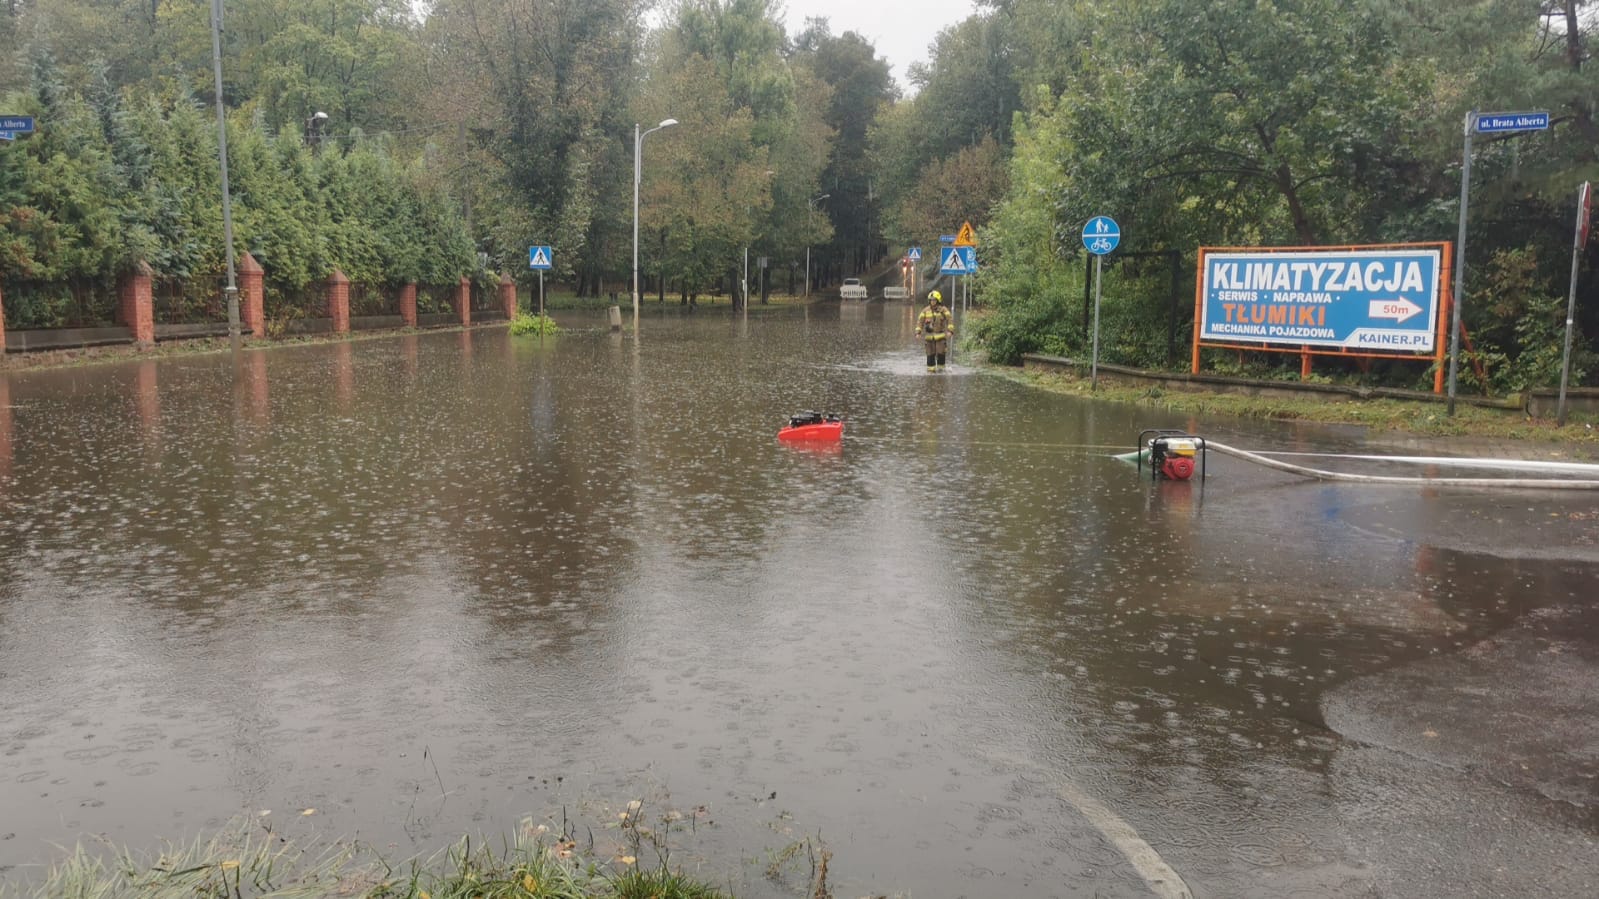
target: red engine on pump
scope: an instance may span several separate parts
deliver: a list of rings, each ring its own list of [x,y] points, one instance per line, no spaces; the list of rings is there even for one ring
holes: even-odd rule
[[[1192,457],[1176,456],[1169,456],[1162,463],[1160,470],[1162,477],[1173,480],[1188,480],[1194,472],[1194,461]]]

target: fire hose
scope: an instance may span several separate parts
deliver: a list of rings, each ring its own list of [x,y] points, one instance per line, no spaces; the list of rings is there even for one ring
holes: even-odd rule
[[[1599,479],[1519,478],[1427,477],[1369,475],[1323,470],[1284,461],[1212,441],[1205,442],[1207,448],[1279,471],[1324,481],[1394,485],[1524,489],[1599,490]],[[1443,457],[1392,457],[1386,461],[1424,461],[1429,464],[1447,464],[1486,466],[1497,460],[1465,459],[1453,460]],[[1587,469],[1599,475],[1599,466],[1581,466],[1564,462],[1559,469],[1570,471]],[[1504,467],[1517,467],[1512,461]],[[1361,456],[1368,459],[1381,457]]]

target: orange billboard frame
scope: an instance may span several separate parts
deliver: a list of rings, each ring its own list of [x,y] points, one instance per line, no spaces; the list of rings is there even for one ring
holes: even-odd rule
[[[1433,393],[1443,394],[1445,370],[1444,362],[1447,358],[1447,332],[1452,313],[1453,243],[1434,242],[1315,246],[1262,247],[1202,247],[1198,249],[1191,373],[1199,374],[1201,370],[1201,349],[1206,348],[1301,355],[1301,378],[1310,375],[1312,357],[1420,360],[1430,359],[1436,364]],[[1441,251],[1437,304],[1438,311],[1434,349],[1426,354],[1389,352],[1353,351],[1346,348],[1333,349],[1317,348],[1304,344],[1296,348],[1262,343],[1238,343],[1202,339],[1206,256],[1213,253],[1258,253],[1351,252],[1377,250],[1410,250],[1436,249]]]

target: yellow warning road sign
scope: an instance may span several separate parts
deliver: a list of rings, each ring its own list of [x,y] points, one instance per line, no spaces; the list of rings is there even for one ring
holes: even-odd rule
[[[977,243],[972,225],[968,221],[963,223],[955,239],[954,244],[958,246],[977,246]]]

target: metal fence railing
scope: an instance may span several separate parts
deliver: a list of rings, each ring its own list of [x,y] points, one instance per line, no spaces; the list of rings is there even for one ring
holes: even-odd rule
[[[380,285],[351,282],[349,286],[349,309],[351,317],[398,315],[399,311],[397,292]]]
[[[102,327],[115,325],[118,294],[115,282],[92,279],[81,279],[63,282],[42,282],[7,279],[0,287],[4,297],[5,327],[9,330]]]
[[[152,304],[155,321],[162,324],[192,324],[224,322],[228,319],[222,277],[187,279],[156,277],[152,279]]]

